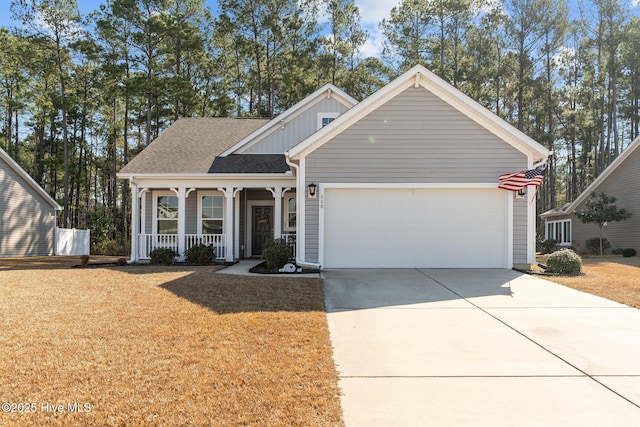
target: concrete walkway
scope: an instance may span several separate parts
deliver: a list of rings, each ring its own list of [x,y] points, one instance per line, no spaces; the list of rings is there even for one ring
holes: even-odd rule
[[[347,426],[629,426],[640,425],[640,311],[602,298],[583,293],[534,277],[507,270],[392,269],[388,270],[331,270],[322,272],[331,338],[340,379],[344,417]]]

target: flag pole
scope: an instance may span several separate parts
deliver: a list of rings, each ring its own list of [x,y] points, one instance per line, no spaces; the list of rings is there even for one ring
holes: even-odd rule
[[[536,186],[536,189],[531,200],[530,199],[530,203],[533,203],[535,201],[538,191],[540,187],[538,186]]]

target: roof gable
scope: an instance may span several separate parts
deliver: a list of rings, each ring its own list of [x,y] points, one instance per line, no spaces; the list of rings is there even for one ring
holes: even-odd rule
[[[284,129],[287,125],[325,99],[330,98],[336,101],[348,109],[357,104],[356,100],[332,84],[326,84],[281,114],[271,120],[263,126],[244,138],[221,154],[221,156],[227,156],[231,154],[241,154],[253,146],[258,144],[264,139],[279,129]]]
[[[452,86],[421,65],[417,65],[337,118],[330,124],[312,135],[288,151],[287,156],[292,159],[298,159],[313,151],[336,136],[349,127],[410,87],[423,87],[433,94],[483,127],[531,158],[533,162],[546,159],[549,154],[547,149]]]
[[[541,214],[541,218],[547,218],[570,214],[583,202],[615,171],[640,147],[640,136],[631,142],[631,143],[592,183],[588,186],[583,191],[576,199],[560,208],[555,208]],[[640,169],[640,164],[638,166]]]
[[[2,160],[12,169],[29,185],[49,204],[56,210],[62,210],[62,208],[40,185],[12,158],[0,147],[0,159]]]

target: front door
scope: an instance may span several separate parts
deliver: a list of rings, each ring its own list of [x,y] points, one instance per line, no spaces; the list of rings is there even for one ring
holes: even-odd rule
[[[252,245],[251,249],[252,255],[261,255],[264,243],[273,239],[273,206],[253,206],[252,211]]]

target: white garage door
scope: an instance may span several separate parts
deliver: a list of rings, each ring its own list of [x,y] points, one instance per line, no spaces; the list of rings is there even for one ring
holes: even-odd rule
[[[379,189],[327,188],[324,193],[323,242],[324,268],[405,268],[420,267],[443,268],[507,268],[507,193],[498,189],[417,189],[393,188]]]

